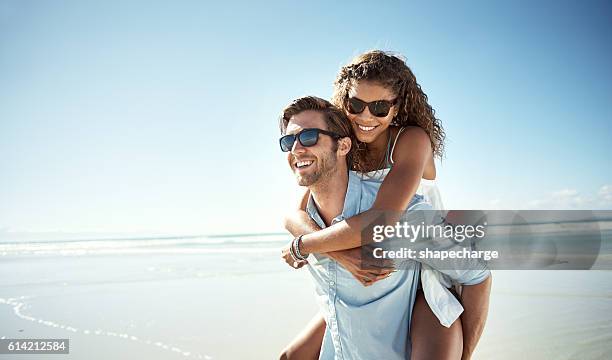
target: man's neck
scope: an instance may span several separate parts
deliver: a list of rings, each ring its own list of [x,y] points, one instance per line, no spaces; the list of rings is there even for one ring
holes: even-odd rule
[[[327,226],[331,225],[333,219],[342,213],[348,185],[348,171],[345,167],[341,167],[337,173],[309,187],[310,192],[321,216],[321,217]]]

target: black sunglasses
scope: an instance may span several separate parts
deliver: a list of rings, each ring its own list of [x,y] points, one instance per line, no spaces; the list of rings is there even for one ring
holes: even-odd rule
[[[380,117],[384,117],[388,115],[391,108],[397,102],[397,98],[391,101],[385,100],[380,100],[369,102],[365,102],[355,97],[350,97],[352,98],[348,98],[347,103],[348,112],[352,114],[359,114],[364,111],[366,106],[368,107],[370,112],[373,116]]]
[[[332,132],[316,128],[307,128],[309,129],[304,129],[296,134],[287,135],[283,136],[279,139],[281,150],[284,152],[289,152],[293,147],[296,140],[297,139],[303,147],[310,147],[316,145],[318,141],[319,134],[324,134],[329,136],[334,139],[338,139],[343,138],[339,134]]]

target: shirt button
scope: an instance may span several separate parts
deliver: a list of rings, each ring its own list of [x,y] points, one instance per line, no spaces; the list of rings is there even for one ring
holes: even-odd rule
[[[330,285],[333,286],[335,285],[335,282],[334,281],[330,281]]]

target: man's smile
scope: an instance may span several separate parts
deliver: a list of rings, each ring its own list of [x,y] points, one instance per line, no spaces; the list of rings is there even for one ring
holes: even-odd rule
[[[299,161],[296,163],[296,167],[300,168],[305,167],[310,165],[315,161],[309,160],[305,160],[307,161]]]
[[[313,163],[314,163],[314,159],[309,159],[307,160],[297,160],[294,162],[294,166],[297,171],[300,172],[305,171],[310,168]]]

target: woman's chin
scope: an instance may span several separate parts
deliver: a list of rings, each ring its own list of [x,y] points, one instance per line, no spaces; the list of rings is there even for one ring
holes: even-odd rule
[[[370,143],[374,141],[377,137],[379,134],[379,132],[374,130],[368,133],[359,130],[356,132],[356,136],[359,141],[363,143]]]
[[[369,136],[357,136],[357,139],[362,143],[369,143],[373,141],[373,138]]]

